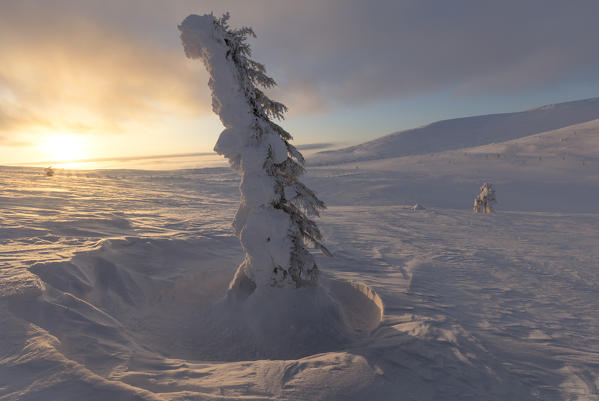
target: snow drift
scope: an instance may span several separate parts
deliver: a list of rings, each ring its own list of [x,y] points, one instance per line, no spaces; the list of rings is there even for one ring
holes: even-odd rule
[[[106,333],[102,340],[106,356],[119,354],[107,344],[138,348],[149,348],[161,355],[188,359],[229,361],[233,360],[297,358],[317,353],[341,349],[377,327],[382,318],[382,303],[378,295],[362,285],[325,279],[322,286],[302,288],[291,292],[278,288],[259,288],[241,303],[225,296],[234,269],[205,252],[229,246],[230,238],[193,241],[199,249],[190,255],[187,241],[144,241],[131,238],[104,242],[99,250],[78,254],[70,261],[35,264],[30,271],[40,278],[44,285],[40,298],[21,298],[20,313],[23,317],[38,316],[33,322],[58,337],[65,347],[75,351],[73,357],[80,358],[88,354],[96,354],[99,350],[85,345],[84,339]],[[165,255],[181,255],[172,260],[168,269],[160,262]],[[207,263],[197,266],[193,261],[198,257]],[[64,309],[70,312],[63,316]]]

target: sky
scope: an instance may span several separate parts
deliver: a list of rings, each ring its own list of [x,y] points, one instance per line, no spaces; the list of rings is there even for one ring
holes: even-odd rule
[[[393,132],[448,118],[521,110],[547,104],[599,96],[599,53],[597,49],[599,4],[596,0],[567,1],[541,0],[379,0],[375,1],[353,0],[242,0],[236,1],[218,0],[0,0],[0,165],[29,165],[81,160],[108,161],[125,165],[137,160],[153,161],[149,156],[183,154],[188,158],[209,156],[223,126],[211,110],[208,77],[201,62],[184,57],[177,26],[187,15],[230,12],[232,26],[252,26],[258,37],[250,41],[255,59],[263,64],[279,85],[267,93],[290,108],[282,124],[306,152],[361,143]],[[92,165],[78,161],[69,166],[83,167]]]

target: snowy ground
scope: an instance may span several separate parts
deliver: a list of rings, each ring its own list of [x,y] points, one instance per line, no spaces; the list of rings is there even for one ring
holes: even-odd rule
[[[253,300],[263,314],[222,302],[226,287],[243,255],[238,240],[231,236],[230,224],[238,202],[238,178],[227,168],[167,171],[58,171],[55,177],[45,177],[41,169],[1,167],[0,176],[0,400],[457,400],[599,400],[599,205],[598,120],[543,133],[478,147],[355,162],[311,168],[306,181],[330,205],[319,222],[335,258],[318,257],[325,291],[336,299],[348,332],[333,325],[336,311],[322,313],[316,323],[302,310],[317,307],[323,292],[304,292],[313,304],[295,305],[275,290],[272,303]],[[472,200],[485,179],[495,184],[499,203],[494,215],[476,215],[471,212]],[[279,305],[290,305],[294,318],[281,325],[270,316],[280,312]],[[426,209],[413,211],[409,208],[418,201]],[[296,339],[280,334],[299,333]]]
[[[494,215],[474,215],[468,210],[435,207],[413,213],[407,205],[392,205],[382,197],[380,206],[352,205],[353,198],[338,195],[355,184],[353,167],[321,168],[309,179],[331,205],[320,222],[336,258],[319,258],[330,286],[368,328],[380,318],[377,293],[385,307],[380,327],[349,342],[301,349],[294,359],[280,359],[267,351],[228,343],[226,332],[201,334],[202,310],[220,297],[242,255],[238,241],[230,236],[229,224],[236,205],[236,177],[225,169],[163,172],[61,172],[52,178],[42,177],[40,170],[3,168],[0,258],[1,263],[0,400],[131,399],[166,400],[247,399],[352,400],[594,400],[599,399],[599,290],[598,214],[507,211],[501,209]]]

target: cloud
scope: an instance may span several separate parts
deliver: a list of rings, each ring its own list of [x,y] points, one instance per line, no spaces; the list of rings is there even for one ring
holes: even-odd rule
[[[119,30],[114,24],[90,14],[92,8],[72,9],[64,2],[47,3],[24,1],[2,4],[0,16],[0,109],[4,110],[0,117],[0,130],[44,127],[48,129],[78,131],[95,131],[103,134],[126,132],[128,123],[147,124],[150,128],[154,122],[168,115],[198,116],[210,113],[209,91],[197,89],[206,87],[207,76],[202,67],[187,61],[178,48],[169,47],[128,31],[126,26]],[[10,93],[10,99],[3,101],[2,93]],[[176,25],[172,30],[176,38]]]
[[[0,136],[0,145],[8,147],[28,147],[32,145],[32,143],[26,141],[16,140],[11,139],[5,136]]]
[[[0,134],[3,132],[10,132],[28,126],[33,122],[38,123],[40,122],[38,118],[31,115],[28,117],[24,117],[19,112],[24,110],[24,107],[12,107],[4,103],[0,100]],[[0,135],[0,142],[7,143],[9,142],[9,136],[8,134]],[[14,143],[18,143],[18,141],[10,141]]]
[[[0,131],[7,128],[14,126],[15,122],[14,122],[12,117],[8,115],[0,108]]]
[[[594,19],[599,12],[599,2],[581,1],[575,4],[555,1],[442,1],[378,1],[375,6],[370,2],[352,0],[332,1],[320,5],[309,5],[319,10],[308,19],[297,21],[293,10],[277,19],[276,26],[257,29],[259,43],[270,49],[268,65],[275,66],[275,75],[282,75],[284,84],[315,87],[314,95],[334,105],[355,104],[398,97],[406,97],[459,87],[471,92],[517,92],[551,84],[577,75],[582,67],[599,66],[599,54],[596,50],[595,38],[599,37],[599,26]],[[599,79],[596,67],[585,79]]]
[[[210,113],[210,101],[206,74],[201,64],[183,57],[176,26],[189,13],[231,11],[233,26],[252,25],[259,37],[252,42],[255,58],[266,65],[268,72],[280,83],[271,96],[289,105],[291,115],[319,112],[341,107],[402,98],[449,90],[476,94],[492,92],[516,93],[569,80],[599,81],[599,55],[595,43],[599,33],[595,18],[599,13],[599,1],[581,0],[572,3],[555,0],[501,1],[457,0],[452,2],[425,0],[326,0],[285,1],[255,0],[248,2],[217,0],[167,2],[158,0],[79,0],[6,0],[0,7],[0,85],[8,86],[26,113],[40,123],[51,122],[65,127],[86,126],[101,132],[126,132],[130,121],[146,123],[149,129],[165,115],[200,115]]]

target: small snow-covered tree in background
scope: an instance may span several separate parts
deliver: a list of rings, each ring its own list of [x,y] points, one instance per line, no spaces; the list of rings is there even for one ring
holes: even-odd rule
[[[484,183],[480,188],[481,192],[474,200],[474,213],[493,213],[492,206],[496,201],[495,190],[492,184]]]
[[[256,36],[250,27],[234,29],[229,26],[229,14],[217,19],[213,14],[188,16],[179,27],[186,57],[201,59],[210,75],[209,86],[212,92],[212,107],[226,129],[221,133],[214,150],[226,157],[233,169],[241,175],[240,191],[241,195],[240,205],[234,220],[233,227],[242,244],[246,254],[230,287],[251,288],[257,286],[298,287],[317,282],[318,269],[313,256],[306,247],[306,243],[312,244],[326,255],[331,255],[321,241],[321,234],[317,225],[311,218],[319,215],[319,211],[325,208],[324,203],[298,179],[304,172],[304,157],[290,142],[291,135],[272,120],[282,120],[287,107],[269,98],[263,91],[276,85],[275,81],[267,75],[263,65],[251,59],[251,50],[246,38]]]

